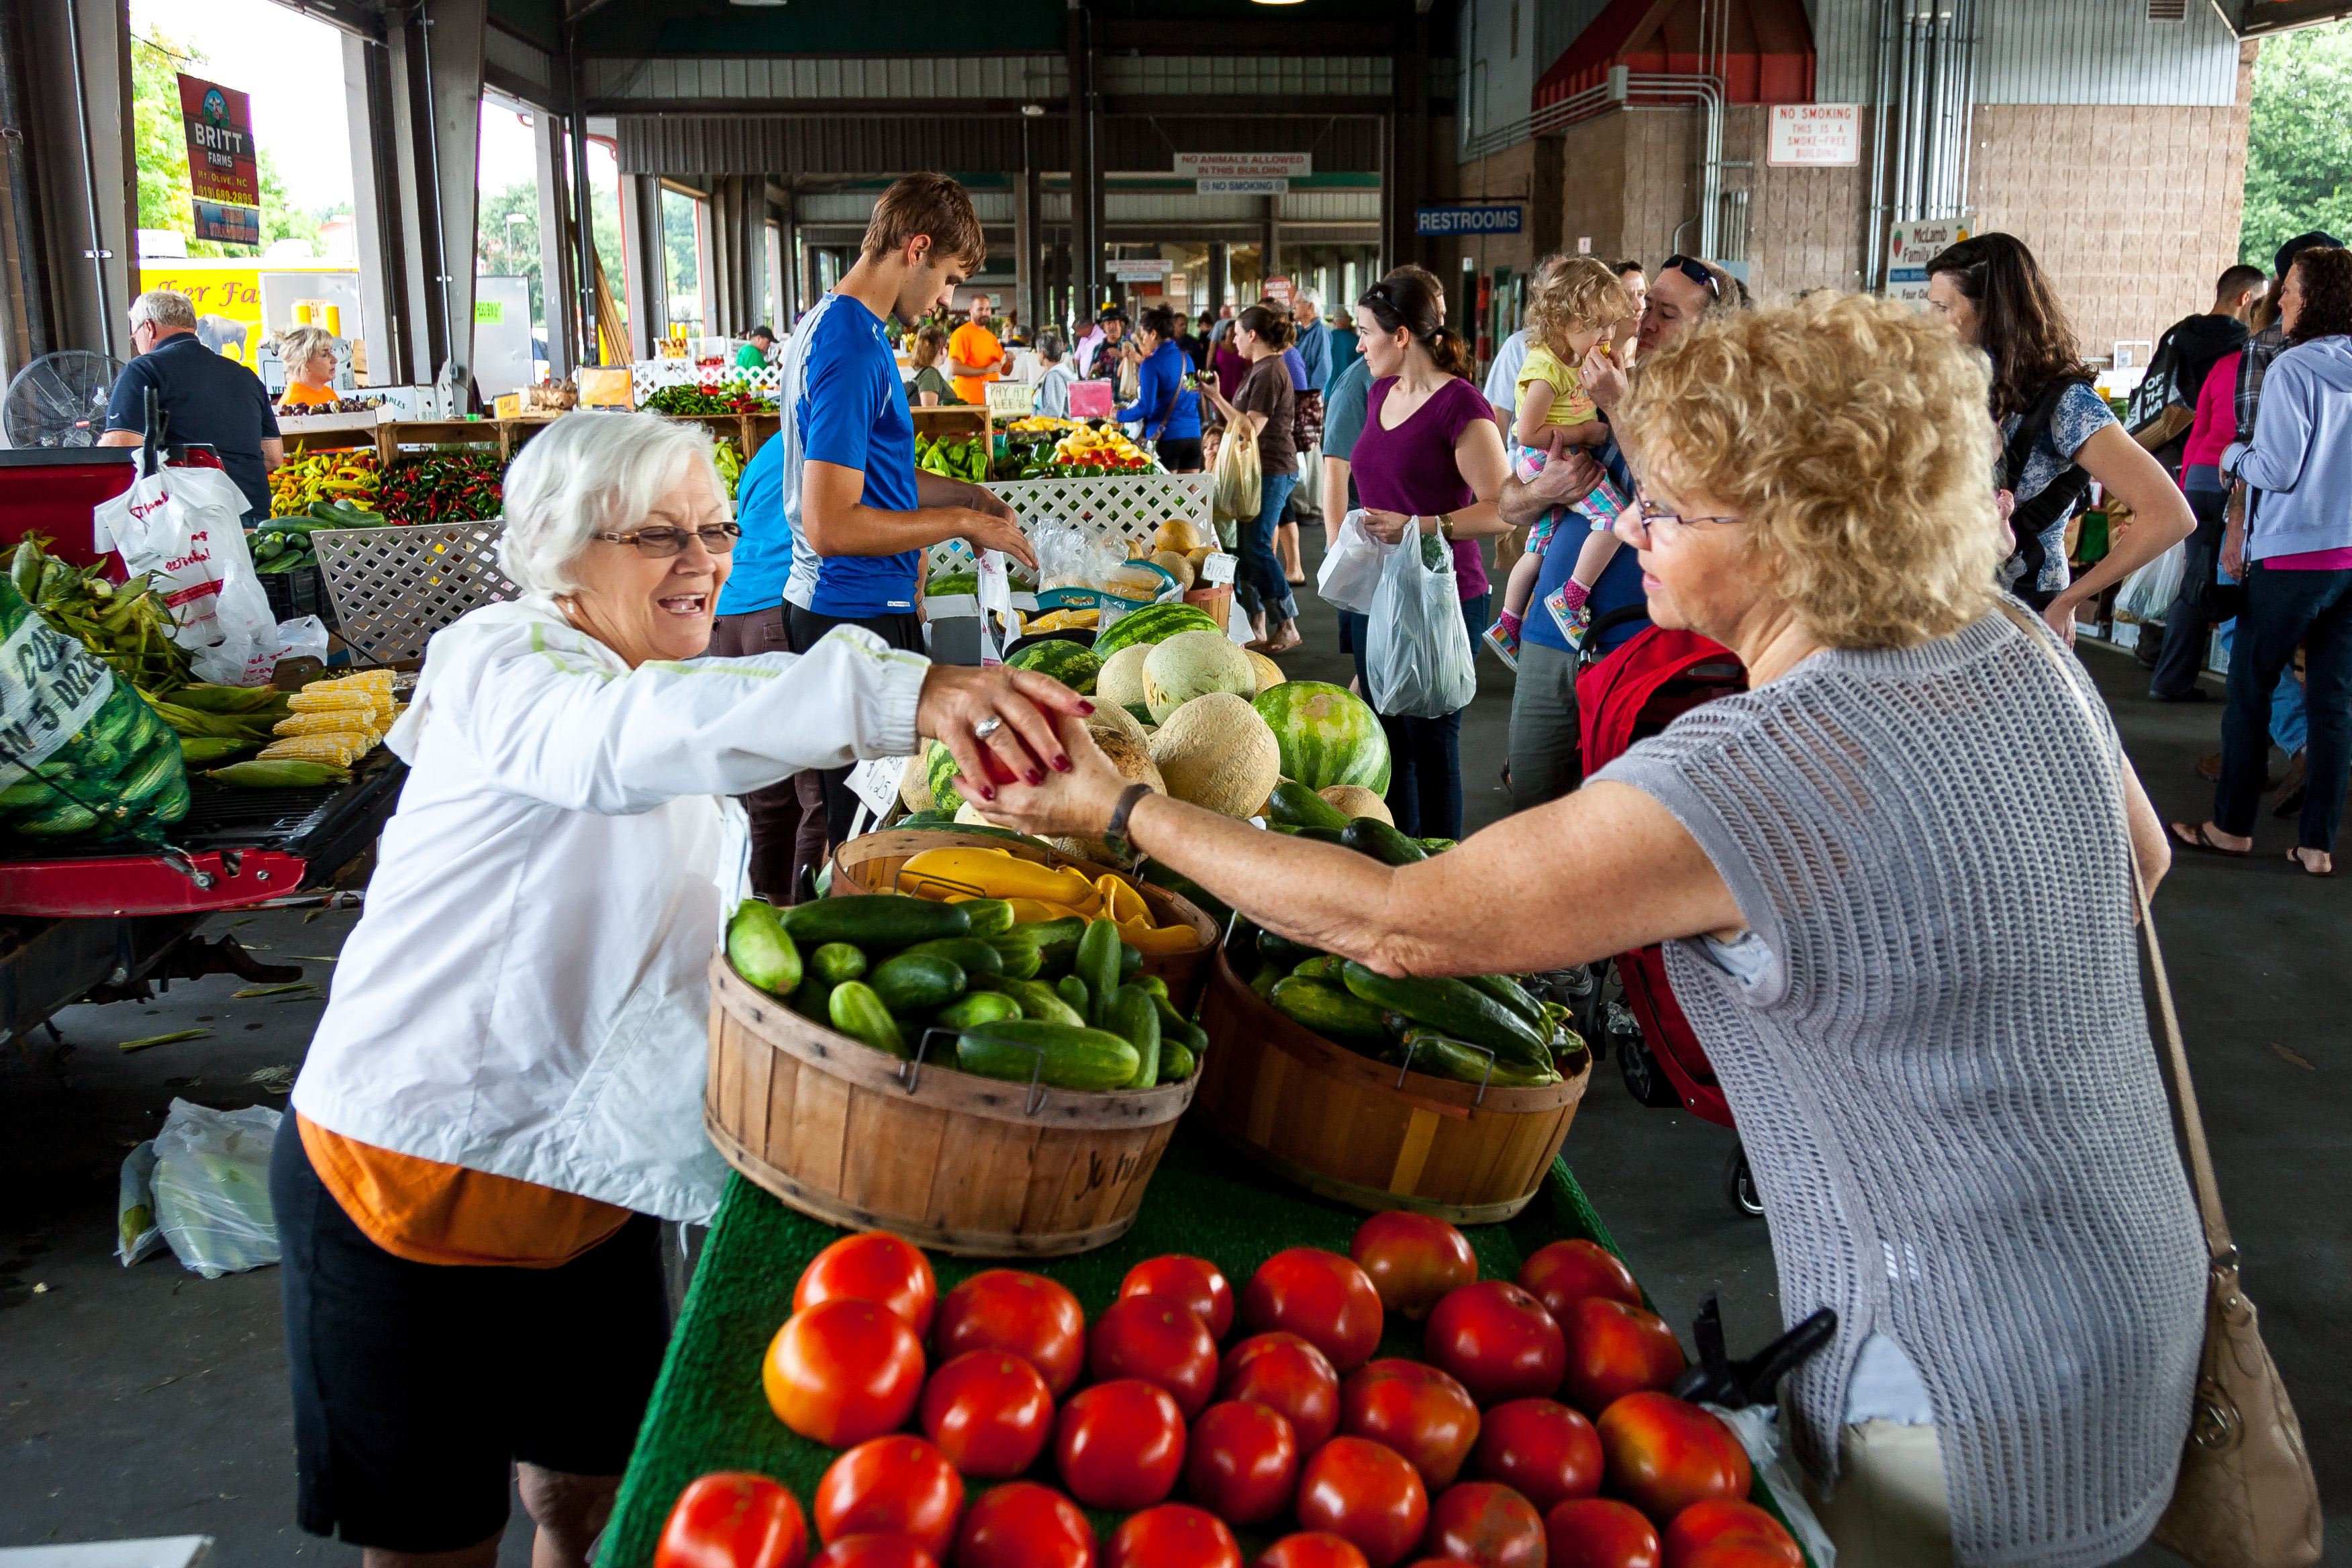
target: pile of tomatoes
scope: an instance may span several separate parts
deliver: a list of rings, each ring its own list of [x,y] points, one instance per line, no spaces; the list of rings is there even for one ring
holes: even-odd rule
[[[1503,1568],[1802,1568],[1802,1553],[1773,1516],[1747,1501],[1751,1467],[1736,1436],[1716,1415],[1664,1392],[1685,1366],[1681,1347],[1615,1256],[1587,1241],[1558,1241],[1528,1258],[1517,1281],[1484,1280],[1462,1233],[1433,1217],[1392,1212],[1365,1221],[1347,1255],[1301,1247],[1273,1256],[1234,1293],[1213,1263],[1170,1255],[1138,1265],[1092,1326],[1067,1289],[1038,1275],[992,1268],[940,1295],[927,1259],[903,1239],[877,1232],[838,1241],[810,1263],[761,1370],[775,1414],[801,1436],[844,1450],[817,1485],[812,1513],[822,1552],[810,1558],[809,1522],[791,1491],[767,1477],[733,1471],[701,1477],[678,1498],[656,1555],[657,1568],[1244,1568],[1235,1529],[1281,1535],[1255,1568],[1429,1568],[1465,1562]],[[1423,1322],[1423,1361],[1374,1358],[1390,1310]],[[1102,1548],[1081,1506],[1129,1515]],[[1026,1478],[1049,1465],[1060,1489]],[[1238,1317],[1248,1335],[1221,1352]]]

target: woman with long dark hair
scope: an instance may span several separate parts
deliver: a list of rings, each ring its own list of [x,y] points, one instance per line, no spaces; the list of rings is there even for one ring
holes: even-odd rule
[[[1116,417],[1123,424],[1141,423],[1143,439],[1155,443],[1162,465],[1171,472],[1198,472],[1202,465],[1198,395],[1183,384],[1192,366],[1179,342],[1175,314],[1170,308],[1159,307],[1143,311],[1139,339],[1138,393],[1135,404],[1117,411]]]
[[[2304,251],[2290,267],[2278,300],[2287,348],[2267,367],[2252,441],[2232,444],[2221,454],[2221,472],[2256,489],[2246,523],[2231,525],[2222,549],[2221,566],[2243,584],[2243,599],[2231,651],[2220,776],[2211,819],[2194,827],[2175,822],[2171,833],[2186,847],[2235,856],[2248,855],[2268,756],[2272,694],[2299,646],[2305,653],[2306,773],[2297,845],[2287,856],[2310,876],[2333,876],[2332,849],[2352,768],[2352,250],[2316,248]]]
[[[2054,632],[2072,645],[2075,609],[2195,531],[2195,519],[2182,493],[2159,464],[2130,437],[2099,394],[2057,295],[2026,245],[2009,234],[1994,233],[1969,238],[1936,255],[1929,262],[1929,310],[1991,360],[1991,410],[2003,441],[1993,484],[2011,497],[2016,549],[2001,571],[2001,584],[2039,609]],[[2066,525],[2095,480],[2132,510],[2133,524],[2080,579],[2071,578],[2065,544]]]
[[[1493,413],[1474,379],[1470,344],[1444,323],[1443,289],[1433,274],[1413,267],[1391,273],[1367,291],[1354,309],[1359,336],[1371,379],[1364,427],[1352,451],[1350,474],[1371,531],[1387,541],[1406,540],[1409,531],[1440,534],[1450,543],[1465,629],[1474,654],[1486,622],[1490,593],[1478,538],[1506,531],[1495,502],[1510,470]],[[1463,805],[1459,767],[1459,711],[1433,718],[1381,715],[1393,759],[1387,803],[1399,828],[1412,837],[1460,837]],[[1365,666],[1370,629],[1358,625],[1350,637],[1361,689],[1370,698]]]
[[[1277,310],[1255,304],[1240,313],[1226,339],[1250,366],[1231,400],[1219,392],[1211,395],[1229,431],[1245,425],[1255,434],[1262,478],[1261,510],[1255,519],[1243,520],[1240,541],[1243,583],[1257,598],[1250,611],[1258,646],[1271,655],[1298,646],[1295,601],[1275,548],[1275,533],[1289,495],[1297,483],[1297,452],[1293,437],[1295,395],[1284,354],[1290,342],[1290,321]]]

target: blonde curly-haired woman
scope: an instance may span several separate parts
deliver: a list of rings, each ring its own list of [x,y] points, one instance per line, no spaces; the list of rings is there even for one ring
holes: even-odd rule
[[[2085,675],[2030,610],[1991,586],[2005,547],[1984,476],[1995,452],[1984,361],[1936,322],[1889,301],[1821,294],[1787,308],[1710,318],[1649,358],[1619,421],[1643,485],[1617,526],[1642,563],[1653,621],[1721,640],[1746,662],[1753,689],[1693,710],[1558,802],[1508,818],[1447,854],[1404,868],[1227,820],[1128,784],[1069,726],[1070,775],[1003,792],[992,816],[1035,833],[1099,835],[1116,816],[1131,844],[1272,930],[1395,974],[1547,971],[1663,941],[1677,996],[1727,1092],[1770,1223],[1786,1321],[1834,1308],[1838,1337],[1785,1384],[1782,1410],[1846,1568],[1946,1563],[2053,1568],[2120,1559],[2147,1539],[2172,1492],[2201,1336],[2204,1258],[2138,994],[2131,868],[2152,883],[2168,866],[2165,837]]]
[[[276,337],[273,344],[288,374],[288,385],[278,400],[283,407],[337,404],[341,395],[331,386],[337,365],[334,337],[321,327],[302,323]]]

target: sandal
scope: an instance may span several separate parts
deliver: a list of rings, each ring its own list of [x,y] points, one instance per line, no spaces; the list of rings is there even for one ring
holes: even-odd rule
[[[2200,823],[2193,829],[2185,824],[2175,822],[2168,825],[2168,830],[2173,839],[2180,847],[2231,858],[2245,858],[2251,854],[2251,849],[2233,849],[2213,841],[2209,836],[2208,824]]]
[[[2335,875],[2333,868],[2325,871],[2316,869],[2303,857],[2301,846],[2286,850],[2286,858],[2306,875],[2317,879],[2329,879]]]

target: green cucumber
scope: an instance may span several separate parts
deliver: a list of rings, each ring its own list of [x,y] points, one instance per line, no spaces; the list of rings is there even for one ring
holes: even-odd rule
[[[1109,1031],[1122,1037],[1137,1048],[1140,1059],[1129,1087],[1149,1088],[1157,1083],[1162,1050],[1162,1034],[1156,1000],[1150,994],[1134,985],[1119,985],[1104,1013]]]
[[[1135,979],[1140,972],[1144,956],[1140,949],[1127,942],[1122,936],[1117,954],[1118,979],[1123,983]]]
[[[1459,840],[1444,837],[1423,837],[1416,841],[1432,856],[1457,847]]]
[[[1328,844],[1344,845],[1344,830],[1320,826],[1277,826],[1277,830],[1297,837]]]
[[[966,973],[966,984],[974,974],[998,975],[1004,973],[1004,960],[998,948],[986,940],[975,937],[936,939],[904,949],[898,956],[924,955],[947,959],[961,967]]]
[[[1326,982],[1335,986],[1344,986],[1343,969],[1348,961],[1337,955],[1319,954],[1296,964],[1290,971],[1291,977]]]
[[[1392,826],[1375,818],[1360,816],[1351,820],[1342,834],[1341,843],[1391,866],[1401,866],[1427,859],[1430,853],[1417,841],[1404,835]]]
[[[1033,922],[1018,929],[1030,934],[1039,956],[1039,975],[1053,977],[1070,973],[1087,922],[1082,917],[1070,916],[1049,921]]]
[[[1074,1025],[1024,1019],[984,1024],[962,1030],[957,1044],[957,1067],[976,1075],[1016,1082],[1036,1081],[1055,1088],[1104,1090],[1126,1088],[1135,1077],[1140,1058],[1133,1045],[1114,1034]]]
[[[803,976],[803,963],[795,944],[783,929],[778,909],[760,900],[748,899],[740,905],[729,923],[726,942],[729,960],[741,979],[773,996],[788,996],[799,986]]]
[[[1495,1088],[1541,1087],[1563,1081],[1556,1069],[1516,1061],[1497,1052],[1490,1060],[1486,1052],[1433,1029],[1416,1028],[1408,1032],[1401,1045],[1394,1049],[1391,1059],[1430,1076]]]
[[[1022,934],[1017,927],[1013,932],[983,939],[998,952],[1003,976],[1013,979],[1029,979],[1037,976],[1041,963],[1038,944]]]
[[[999,992],[972,991],[939,1011],[934,1022],[941,1027],[961,1030],[985,1024],[1020,1018],[1020,1005],[1011,996]]]
[[[1540,1034],[1549,1034],[1544,1005],[1528,994],[1512,978],[1503,975],[1471,975],[1464,977],[1467,984],[1493,997],[1518,1016]]]
[[[1065,1005],[1076,1012],[1081,1019],[1099,1016],[1097,1002],[1091,987],[1077,974],[1074,973],[1056,979],[1054,989]]]
[[[834,987],[827,1001],[832,1027],[870,1047],[902,1058],[910,1055],[897,1023],[876,991],[860,981],[851,981]]]
[[[865,982],[893,1016],[927,1011],[945,1006],[966,991],[966,972],[954,961],[936,954],[902,952],[874,967]]]
[[[877,894],[824,898],[793,906],[783,913],[784,929],[797,941],[815,944],[842,941],[863,948],[896,949],[929,940],[971,935],[970,917],[961,907],[912,897]]]
[[[1318,954],[1319,951],[1297,942],[1271,931],[1260,929],[1255,942],[1256,952],[1262,960],[1277,965],[1287,974],[1297,965]]]
[[[982,937],[992,937],[1008,933],[1014,929],[1014,912],[1009,900],[994,899],[969,899],[958,904],[965,910],[971,921],[972,935]]]
[[[1388,977],[1351,961],[1342,970],[1346,988],[1356,996],[1458,1040],[1496,1050],[1500,1056],[1531,1067],[1549,1068],[1550,1055],[1546,1035],[1485,992],[1457,978]]]
[[[869,967],[866,956],[861,949],[845,942],[830,942],[818,946],[810,956],[809,963],[829,986],[862,978]]]
[[[1162,1083],[1180,1082],[1191,1077],[1195,1069],[1198,1047],[1189,1047],[1180,1040],[1164,1040],[1158,1081]]]
[[[1304,784],[1284,778],[1276,784],[1269,800],[1271,820],[1276,823],[1298,827],[1313,826],[1341,830],[1350,825],[1349,817]]]
[[[1321,1037],[1339,1043],[1360,1041],[1384,1046],[1388,1039],[1379,1006],[1363,1000],[1337,984],[1293,976],[1278,980],[1268,994],[1270,1004],[1290,1020]]]
[[[1073,977],[1082,983],[1087,1002],[1084,1007],[1090,1026],[1102,1027],[1109,1002],[1119,983],[1119,951],[1121,947],[1117,922],[1107,919],[1095,919],[1087,924],[1078,944],[1074,962]]]
[[[1003,981],[1003,994],[1010,995],[1019,1004],[1024,1017],[1029,1020],[1058,1023],[1070,1027],[1083,1027],[1083,1016],[1072,1010],[1052,986],[1037,980],[1008,980]]]
[[[822,975],[813,963],[806,968],[801,984],[791,995],[787,1004],[793,1012],[809,1021],[824,1026],[831,1026],[829,997],[834,985]]]
[[[1252,993],[1262,1000],[1266,999],[1276,983],[1286,977],[1279,967],[1272,964],[1265,964],[1258,971],[1249,984]]]

